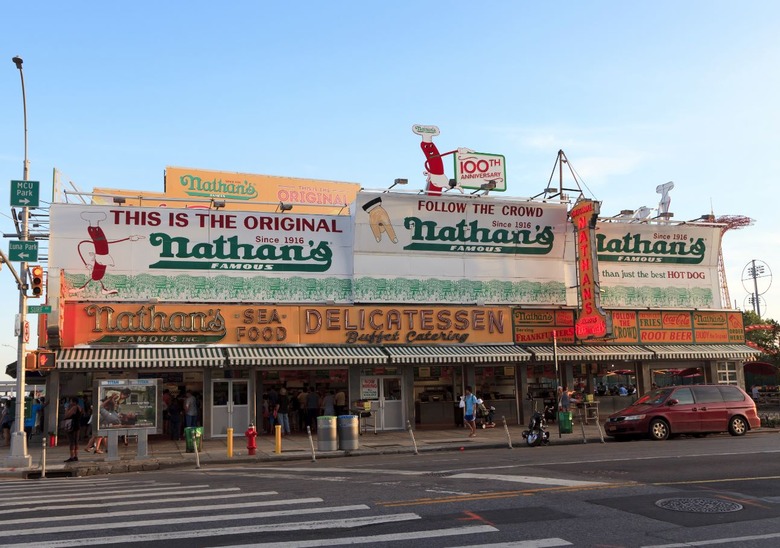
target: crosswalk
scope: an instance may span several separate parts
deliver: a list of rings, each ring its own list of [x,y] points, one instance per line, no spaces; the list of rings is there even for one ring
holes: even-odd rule
[[[428,539],[451,539],[454,547],[478,542],[483,546],[490,546],[486,534],[499,532],[494,525],[480,523],[428,528],[420,514],[406,511],[391,513],[363,504],[330,505],[320,497],[287,498],[274,491],[245,491],[238,487],[217,487],[201,481],[187,483],[147,481],[141,478],[95,477],[51,479],[40,481],[11,481],[0,483],[0,545],[8,548],[33,546],[44,548],[109,545],[114,544],[156,546],[283,546],[287,548],[388,543],[406,543]],[[530,548],[571,545],[563,539],[540,539],[536,541],[494,545]]]

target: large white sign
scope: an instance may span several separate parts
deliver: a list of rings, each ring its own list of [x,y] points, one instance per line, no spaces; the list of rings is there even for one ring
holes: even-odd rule
[[[718,270],[718,263],[721,229],[717,226],[682,224],[601,222],[597,224],[596,237],[597,254],[602,306],[607,308],[624,307],[680,308],[722,308]]]
[[[354,293],[357,302],[504,303],[564,304],[566,291],[563,265],[566,228],[566,205],[527,201],[495,200],[491,198],[460,197],[448,195],[443,197],[360,192],[355,208]]]
[[[95,206],[72,204],[52,204],[50,211],[50,273],[62,271],[65,286],[58,292],[65,300],[145,300],[211,302],[321,302],[327,300],[346,302],[351,299],[352,226],[350,217],[340,216],[278,214],[195,209],[165,209]]]

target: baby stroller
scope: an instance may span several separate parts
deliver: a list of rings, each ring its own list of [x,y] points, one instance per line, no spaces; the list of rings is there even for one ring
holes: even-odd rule
[[[483,429],[490,428],[494,428],[496,425],[494,421],[495,407],[486,405],[482,399],[477,399],[477,405],[476,426]]]

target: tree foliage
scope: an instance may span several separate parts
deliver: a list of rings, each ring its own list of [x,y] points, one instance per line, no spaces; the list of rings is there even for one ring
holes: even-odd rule
[[[775,365],[780,366],[780,346],[778,343],[780,336],[780,324],[776,321],[772,319],[759,317],[755,312],[749,311],[744,313],[744,324],[746,332],[745,334],[747,341],[754,344],[757,349],[761,350],[762,354],[758,359]],[[750,326],[766,326],[766,328],[756,328],[750,329]]]

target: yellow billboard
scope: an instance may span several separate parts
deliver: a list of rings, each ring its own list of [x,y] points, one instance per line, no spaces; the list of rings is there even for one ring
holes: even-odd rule
[[[353,183],[207,170],[191,168],[167,167],[165,179],[165,198],[178,200],[191,200],[195,203],[208,204],[214,201],[224,202],[224,209],[236,209],[248,211],[291,211],[281,206],[291,206],[294,213],[320,214],[349,214],[349,205],[353,203],[361,185]]]

